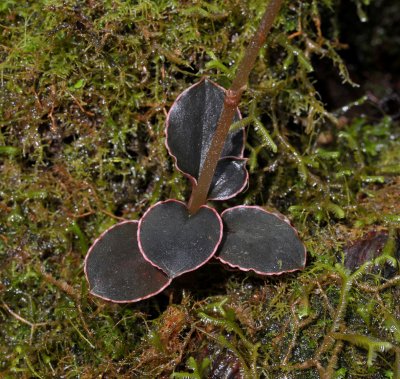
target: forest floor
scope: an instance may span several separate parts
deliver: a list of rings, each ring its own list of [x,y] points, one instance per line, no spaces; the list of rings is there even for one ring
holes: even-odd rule
[[[400,84],[399,5],[397,1],[376,1],[367,7],[364,1],[288,1],[261,52],[240,107],[243,116],[256,121],[247,126],[246,154],[250,176],[249,188],[235,199],[216,205],[218,211],[237,204],[261,205],[287,215],[307,247],[307,263],[304,271],[270,277],[225,269],[214,260],[194,273],[185,274],[159,295],[135,304],[112,304],[90,295],[83,269],[85,254],[99,234],[118,221],[139,219],[150,205],[169,198],[187,201],[191,184],[175,169],[164,143],[165,117],[174,100],[185,89],[205,75],[226,87],[265,7],[265,1],[137,1],[7,0],[0,3],[0,377],[5,378],[270,378],[400,378],[400,226]]]

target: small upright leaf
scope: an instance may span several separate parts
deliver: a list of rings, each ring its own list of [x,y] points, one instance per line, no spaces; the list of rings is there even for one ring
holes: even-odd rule
[[[228,157],[220,159],[217,165],[215,174],[209,190],[208,198],[211,200],[225,200],[235,196],[245,188],[248,180],[248,173],[246,169],[246,164],[247,160],[243,158]]]
[[[144,259],[139,249],[137,241],[137,233],[138,221],[126,221],[115,225],[107,230],[97,239],[89,250],[85,259],[84,270],[90,286],[90,292],[94,295],[107,300],[120,303],[125,302],[133,302],[142,300],[152,296],[160,292],[170,284],[171,280],[160,270]]]
[[[211,143],[223,105],[226,90],[208,79],[204,78],[201,81],[193,85],[183,92],[176,100],[169,111],[166,128],[167,140],[166,138],[167,147],[170,153],[176,160],[176,164],[179,169],[197,179]],[[234,132],[229,133],[221,157],[229,156],[242,157],[244,145],[244,130],[239,130]],[[238,110],[233,122],[237,121],[241,118]]]
[[[224,236],[220,246],[219,253],[215,256],[222,262],[245,271],[252,270],[261,275],[275,275],[304,268],[306,259],[306,248],[300,240],[296,231],[285,218],[284,219],[257,206],[238,206],[226,210],[222,213],[222,217],[224,224]]]
[[[166,125],[166,145],[169,152],[174,158],[177,168],[190,178],[192,183],[196,184],[212,141],[223,106],[226,90],[204,77],[201,81],[188,88],[176,99],[169,112]],[[213,199],[224,200],[235,195],[238,191],[230,187],[237,187],[239,182],[242,181],[239,187],[244,188],[245,184],[244,177],[248,175],[243,173],[243,169],[230,171],[228,176],[221,168],[232,169],[232,165],[227,165],[225,161],[216,172],[213,182],[219,182],[221,176],[230,177],[233,181],[224,181],[228,197],[222,197],[209,194]],[[244,128],[229,133],[220,159],[228,157],[235,158],[242,158],[244,147]],[[233,122],[240,120],[240,114],[238,109]]]
[[[216,211],[203,205],[197,213],[190,215],[185,204],[175,200],[168,200],[154,205],[144,214],[139,223],[138,234],[139,246],[142,253],[148,261],[165,272],[171,279],[187,272],[192,271],[206,263],[215,253],[222,238],[222,220]]]

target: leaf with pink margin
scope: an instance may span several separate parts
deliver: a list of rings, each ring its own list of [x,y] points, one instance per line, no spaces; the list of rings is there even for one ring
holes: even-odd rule
[[[89,284],[91,294],[106,300],[119,303],[136,302],[154,296],[163,290],[169,285],[171,281],[165,273],[155,267],[144,258],[139,249],[137,241],[137,235],[138,221],[126,221],[115,225],[107,230],[93,243],[86,256],[84,266],[85,274]]]
[[[175,160],[176,167],[190,179],[192,184],[196,184],[210,146],[223,106],[226,90],[208,79],[204,78],[183,92],[176,100],[169,111],[166,124],[166,146],[170,154]],[[210,198],[217,200],[225,200],[237,194],[238,183],[241,179],[240,189],[245,187],[244,176],[243,169],[239,170],[233,169],[240,163],[232,161],[230,165],[225,164],[221,165],[230,169],[230,177],[232,181],[225,181],[224,197],[210,193]],[[224,148],[221,155],[221,159],[228,157],[232,159],[243,157],[244,145],[244,128],[234,132],[230,132],[227,137]],[[221,174],[227,176],[218,169],[213,180],[218,183]],[[240,113],[238,109],[233,121],[240,121]]]
[[[187,272],[192,271],[206,263],[215,253],[222,238],[222,220],[215,210],[207,206],[202,206],[196,214],[190,215],[185,204],[175,200],[168,200],[156,204],[147,210],[139,222],[138,233],[139,247],[144,257],[151,263],[165,272],[170,278],[174,278]]]
[[[252,270],[261,275],[274,275],[304,269],[306,261],[306,250],[298,235],[297,231],[291,226],[289,221],[283,216],[278,216],[257,206],[238,206],[225,210],[221,215],[224,225],[224,236],[218,252],[215,257],[224,263],[244,271]]]
[[[247,186],[248,180],[248,173],[246,166],[247,159],[244,158],[226,157],[219,160],[216,169],[216,171],[211,184],[208,196],[208,200],[226,200],[237,195],[239,193]]]

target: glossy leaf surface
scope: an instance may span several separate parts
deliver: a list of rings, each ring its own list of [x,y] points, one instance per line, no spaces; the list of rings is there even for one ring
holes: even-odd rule
[[[138,239],[141,252],[149,261],[162,270],[172,279],[186,272],[194,270],[208,261],[215,253],[222,237],[222,220],[215,210],[203,205],[196,214],[190,216],[184,203],[174,200],[168,200],[156,204],[147,211],[139,222]]]
[[[248,173],[246,167],[247,160],[242,158],[234,158],[228,157],[219,160],[213,180],[210,187],[208,198],[211,200],[225,200],[230,198],[241,192],[246,187],[248,180]]]
[[[274,275],[305,268],[306,252],[305,247],[299,238],[297,232],[290,224],[287,220],[256,206],[238,206],[228,209],[222,213],[222,217],[224,225],[224,236],[220,246],[219,253],[215,256],[222,262],[245,271],[251,270],[263,275]]]
[[[177,99],[172,106],[167,117],[166,136],[166,145],[170,154],[174,157],[177,168],[191,178],[192,182],[196,183],[203,165],[213,137],[222,108],[226,91],[218,85],[207,79],[204,79],[185,90]],[[229,133],[220,158],[229,157],[242,158],[244,147],[244,130],[243,129]],[[233,189],[228,193],[232,182],[225,182],[227,196],[231,198],[236,191]],[[233,179],[232,186],[235,186],[243,175],[240,171],[231,171],[238,176]],[[239,109],[233,121],[238,121],[240,117]],[[216,174],[215,182],[219,182],[220,169]]]
[[[85,260],[85,273],[90,286],[90,292],[94,295],[115,302],[135,302],[152,296],[160,292],[169,285],[171,281],[164,272],[153,266],[144,258],[139,249],[137,241],[137,233],[138,221],[127,221],[115,225],[106,231],[97,239],[89,250]]]

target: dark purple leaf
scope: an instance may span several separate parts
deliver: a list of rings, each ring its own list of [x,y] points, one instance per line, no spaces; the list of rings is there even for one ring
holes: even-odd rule
[[[156,204],[145,213],[139,222],[138,237],[140,250],[145,257],[150,262],[162,270],[172,279],[186,272],[194,270],[208,261],[214,254],[222,238],[222,220],[215,210],[203,205],[196,214],[190,216],[185,204],[175,200],[168,200]]]
[[[227,157],[219,160],[213,180],[210,187],[208,198],[211,200],[225,200],[235,196],[239,193],[246,187],[248,179],[248,173],[246,169],[246,164],[247,160],[243,158]]]
[[[260,207],[254,206],[238,206],[226,210],[222,213],[222,217],[224,224],[224,236],[220,246],[219,253],[215,256],[222,262],[245,271],[252,270],[261,275],[275,275],[304,268],[306,259],[306,251],[305,247],[299,238],[297,232],[283,216],[279,217],[272,213],[266,211]]]
[[[365,262],[370,261],[382,255],[389,243],[391,247],[390,249],[390,256],[398,260],[400,257],[400,233],[396,232],[392,235],[388,230],[377,229],[379,230],[371,230],[361,237],[351,241],[347,245],[343,247],[344,257],[344,266],[352,271],[354,271],[364,264]],[[375,265],[370,271],[375,274],[379,272],[384,278],[388,279],[394,276],[398,271],[397,265],[389,260],[382,266],[380,265]]]
[[[381,254],[386,243],[388,239],[388,231],[380,231],[379,233],[376,231],[371,231],[362,238],[344,247],[345,261],[344,260],[345,267],[351,270],[354,270],[358,268],[367,261],[375,258]]]
[[[113,302],[133,302],[145,299],[154,295],[160,292],[170,284],[171,280],[160,270],[152,265],[144,258],[139,249],[137,241],[137,233],[138,221],[127,221],[115,225],[104,232],[94,243],[89,250],[85,260],[84,270],[90,286],[90,292],[94,295]]]
[[[192,182],[196,183],[211,143],[223,105],[226,90],[213,82],[205,78],[193,85],[186,90],[176,99],[169,112],[166,125],[166,145],[169,152],[175,159],[176,167],[186,175],[189,176]],[[243,158],[244,146],[244,130],[243,129],[229,133],[222,153],[220,158],[229,157]],[[240,117],[239,109],[233,121],[238,121]],[[239,181],[235,177],[233,186]],[[219,177],[213,180],[218,181]],[[228,181],[224,184],[228,185]]]

